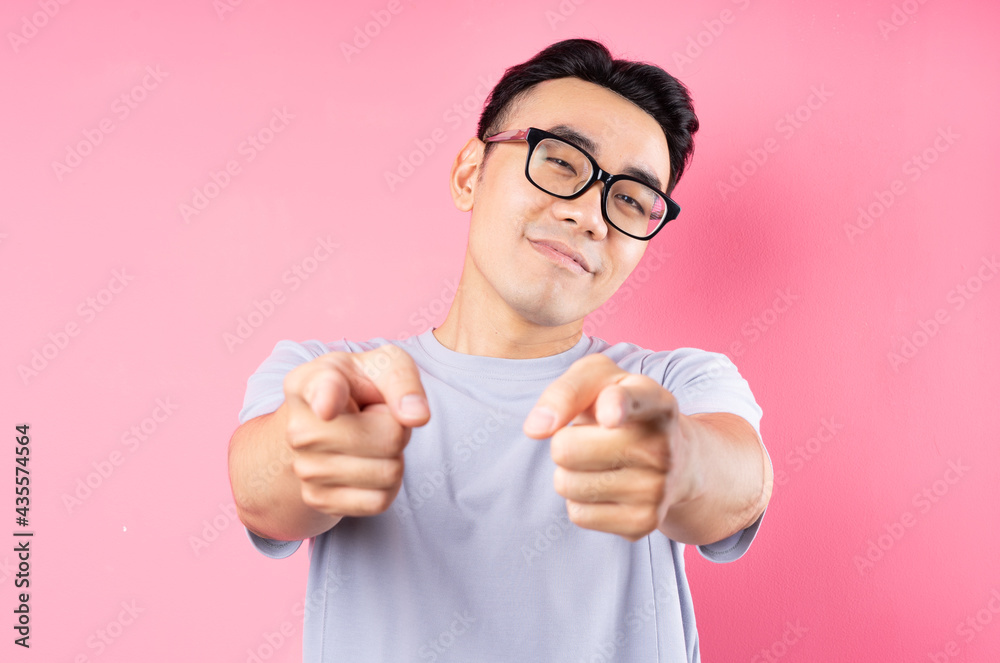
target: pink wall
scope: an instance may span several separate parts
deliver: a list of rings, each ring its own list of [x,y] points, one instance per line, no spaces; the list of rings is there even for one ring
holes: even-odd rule
[[[249,375],[279,339],[395,337],[440,323],[461,268],[467,217],[453,207],[445,181],[456,152],[473,132],[483,99],[503,70],[560,38],[601,38],[617,55],[658,62],[690,86],[703,127],[692,166],[674,194],[685,212],[651,245],[645,271],[588,321],[587,333],[661,349],[690,346],[727,352],[746,376],[765,412],[761,427],[779,478],[768,515],[748,556],[732,565],[711,565],[689,550],[689,572],[706,661],[995,661],[1000,648],[1000,473],[994,417],[1000,392],[997,164],[1000,55],[995,39],[1000,11],[994,2],[719,1],[691,3],[508,0],[504,5],[403,0],[345,3],[212,0],[154,3],[13,0],[3,3],[0,258],[5,337],[0,378],[8,455],[3,504],[8,522],[0,555],[0,602],[10,623],[16,597],[11,450],[15,423],[31,425],[31,653],[4,642],[20,661],[247,661],[247,651],[279,644],[266,661],[299,661],[306,553],[276,563],[254,552],[232,514],[225,453]],[[352,54],[341,48],[373,25],[373,12],[387,23]],[[226,342],[249,317],[248,339]]]

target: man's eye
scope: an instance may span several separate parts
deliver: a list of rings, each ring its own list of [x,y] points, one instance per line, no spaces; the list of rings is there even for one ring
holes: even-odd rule
[[[576,174],[576,171],[571,164],[561,159],[549,157],[548,161],[555,164],[561,168],[565,169],[571,173]]]
[[[633,208],[637,211],[644,214],[645,210],[639,202],[629,196],[623,194],[619,194],[619,199],[624,201],[628,205]]]

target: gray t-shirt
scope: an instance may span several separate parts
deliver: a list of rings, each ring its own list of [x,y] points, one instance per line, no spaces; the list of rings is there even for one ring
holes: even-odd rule
[[[331,530],[309,539],[310,562],[304,620],[303,649],[305,662],[446,661],[493,662],[699,661],[698,637],[681,544],[656,531],[632,544],[617,535],[580,528],[569,521],[565,500],[554,491],[549,439],[535,440],[523,434],[522,423],[544,389],[582,356],[601,351],[625,370],[654,378],[675,395],[682,413],[729,412],[743,416],[758,432],[762,412],[744,379],[727,356],[692,348],[654,352],[626,342],[613,345],[585,334],[573,348],[556,355],[533,359],[495,358],[458,353],[443,346],[430,330],[403,340],[281,342],[250,378],[240,422],[274,411],[284,402],[283,378],[292,368],[330,351],[365,352],[390,342],[405,349],[418,366],[432,416],[426,426],[414,428],[405,452],[403,485],[390,510],[373,517],[345,518]],[[760,525],[761,520],[719,543],[697,547],[703,557],[716,562],[735,561],[747,551]],[[302,543],[263,539],[245,530],[259,552],[275,559],[290,556]]]

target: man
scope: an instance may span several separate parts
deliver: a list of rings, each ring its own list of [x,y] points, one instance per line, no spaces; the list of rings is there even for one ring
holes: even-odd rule
[[[306,661],[699,661],[698,638],[683,559],[684,544],[698,545],[702,556],[722,563],[742,557],[754,537],[770,497],[773,469],[759,436],[760,409],[734,365],[723,355],[690,348],[655,352],[582,334],[583,318],[606,302],[636,266],[649,243],[680,210],[668,196],[682,174],[698,124],[685,87],[655,66],[614,60],[598,42],[576,39],[555,44],[507,72],[487,100],[477,136],[466,143],[451,168],[451,193],[458,209],[471,212],[468,247],[458,292],[443,325],[406,340],[280,342],[252,377],[230,449],[230,475],[238,512],[255,547],[268,557],[283,558],[311,540],[303,649]]]

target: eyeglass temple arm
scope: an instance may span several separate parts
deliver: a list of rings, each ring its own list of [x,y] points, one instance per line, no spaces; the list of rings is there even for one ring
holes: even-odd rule
[[[527,138],[528,130],[508,130],[486,138],[484,142],[498,142],[512,140],[522,140]]]

